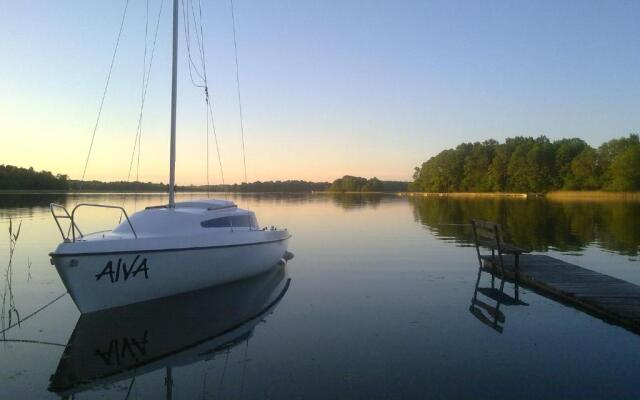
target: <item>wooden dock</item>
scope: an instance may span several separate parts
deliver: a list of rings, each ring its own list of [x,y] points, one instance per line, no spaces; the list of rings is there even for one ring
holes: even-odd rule
[[[591,314],[602,319],[622,326],[640,335],[640,286],[557,259],[544,255],[521,255],[519,265],[518,284],[533,289],[540,294],[555,299]],[[514,280],[513,257],[505,257],[505,275],[508,280]],[[485,268],[490,272],[489,266],[485,261]]]

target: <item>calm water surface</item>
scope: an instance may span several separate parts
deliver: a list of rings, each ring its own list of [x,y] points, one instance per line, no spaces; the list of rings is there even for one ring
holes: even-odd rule
[[[166,196],[154,195],[1,195],[0,200],[0,278],[4,302],[0,351],[0,399],[60,397],[49,390],[50,385],[75,394],[75,398],[162,399],[169,389],[179,399],[336,398],[640,398],[640,336],[524,289],[520,298],[528,305],[500,306],[505,321],[487,325],[469,311],[476,284],[477,263],[466,223],[474,217],[498,220],[515,243],[640,285],[640,204],[616,202],[550,202],[542,200],[411,199],[392,196],[351,196],[297,195],[227,196],[238,204],[255,210],[262,226],[287,227],[293,235],[289,247],[296,257],[285,266],[255,279],[174,298],[81,317],[67,294],[30,318],[31,314],[66,292],[48,256],[61,238],[47,208],[49,203],[99,202],[126,206],[129,211],[163,203]],[[79,215],[83,231],[108,229],[118,217],[112,212],[85,210]],[[10,275],[6,269],[9,255],[8,220],[23,221]],[[170,388],[166,386],[167,367],[172,378]],[[490,280],[486,275],[479,286],[488,287]],[[203,195],[180,195],[182,200]],[[19,313],[21,324],[5,330],[16,322]]]

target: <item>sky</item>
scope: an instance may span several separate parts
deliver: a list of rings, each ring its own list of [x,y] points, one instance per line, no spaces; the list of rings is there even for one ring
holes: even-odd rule
[[[441,151],[465,142],[522,135],[581,138],[593,145],[640,130],[640,1],[516,1],[234,0],[248,181],[296,179],[330,181],[346,174],[392,180],[410,180],[414,167]],[[81,177],[126,0],[46,1],[0,1],[0,162]],[[123,31],[85,179],[126,180],[140,111],[147,0],[129,0]],[[230,1],[224,0],[202,1],[203,31],[208,80],[226,184],[244,180]],[[164,1],[143,116],[139,180],[167,183],[170,127],[171,0]],[[193,86],[189,77],[184,32],[180,30],[177,137],[177,184],[206,184],[206,112],[203,89]],[[215,146],[210,132],[210,184],[222,183]],[[149,0],[150,37],[162,0]]]

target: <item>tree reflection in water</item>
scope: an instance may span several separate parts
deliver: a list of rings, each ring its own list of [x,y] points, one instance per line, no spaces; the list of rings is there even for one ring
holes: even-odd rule
[[[505,286],[506,278],[497,271],[487,271],[480,267],[478,270],[478,274],[469,310],[479,321],[493,329],[499,333],[503,332],[506,316],[501,310],[501,306],[527,306],[529,305],[519,299],[519,285],[513,284],[514,292],[513,297],[505,292]],[[490,286],[481,286],[484,271],[490,276]],[[499,280],[498,285],[495,280]]]
[[[507,240],[535,251],[557,250],[562,251],[582,251],[588,246],[594,244],[600,247],[620,254],[634,257],[638,255],[640,244],[640,229],[637,229],[637,222],[640,215],[640,202],[620,201],[552,201],[544,199],[472,198],[433,197],[410,197],[415,220],[427,227],[437,237],[452,239],[461,244],[471,244],[471,229],[468,223],[473,218],[495,221],[501,224]]]
[[[346,210],[357,209],[364,207],[370,207],[374,209],[377,208],[385,196],[380,194],[352,193],[329,193],[328,195],[334,204]]]

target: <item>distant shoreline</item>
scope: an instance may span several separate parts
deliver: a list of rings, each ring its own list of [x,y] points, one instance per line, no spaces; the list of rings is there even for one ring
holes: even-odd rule
[[[617,192],[595,191],[553,191],[546,193],[521,193],[499,192],[456,192],[444,193],[422,192],[408,192],[398,193],[399,196],[438,197],[475,198],[512,198],[517,199],[544,198],[554,201],[563,201],[567,200],[584,201],[623,200],[640,201],[640,192]]]
[[[85,191],[63,190],[35,190],[27,189],[23,190],[11,189],[0,190],[0,195],[18,195],[27,194],[31,195],[42,194],[65,194],[69,195],[84,194],[111,194],[115,195],[119,194],[162,195],[168,195],[168,191],[119,191],[107,190],[103,191],[89,190]],[[323,192],[301,191],[269,191],[255,192],[233,191],[228,191],[224,192],[220,191],[192,190],[183,191],[177,190],[175,194],[306,194],[321,193]]]
[[[442,193],[435,192],[401,192],[397,195],[406,196],[440,197],[504,197],[517,198],[540,197],[544,197],[544,194],[519,193],[499,192],[440,192]]]
[[[575,201],[612,200],[625,200],[640,201],[640,192],[617,192],[595,191],[556,191],[545,193],[522,193],[500,192],[444,192],[440,193],[434,192],[360,192],[348,191],[344,192],[336,191],[285,191],[243,192],[231,191],[227,192],[211,191],[191,191],[178,191],[177,194],[237,194],[241,195],[262,194],[293,194],[332,195],[389,195],[411,197],[441,197],[464,198],[504,198],[519,199],[544,198],[555,201],[561,201],[570,200]],[[53,190],[0,190],[0,195],[43,195],[47,194],[70,195],[118,195],[127,194],[150,195],[167,195],[167,191],[75,191]]]
[[[18,189],[0,189],[0,195],[7,195],[30,194],[165,194],[169,192],[163,191],[152,192],[142,191],[94,191],[96,190],[88,191],[58,190],[53,189],[49,190],[40,190],[26,189],[22,190]],[[177,192],[180,193],[195,193],[193,192]]]

